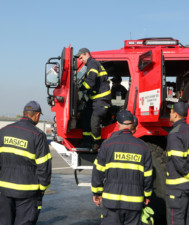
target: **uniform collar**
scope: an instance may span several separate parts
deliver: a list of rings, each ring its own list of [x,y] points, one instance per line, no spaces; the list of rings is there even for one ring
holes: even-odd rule
[[[87,65],[92,59],[92,57],[89,57],[86,64],[84,65],[88,66]]]
[[[23,121],[28,121],[34,125],[36,125],[34,121],[30,118],[26,116],[24,116],[20,119]]]
[[[121,134],[131,134],[132,136],[132,132],[128,129],[122,129],[124,130],[119,130],[112,133],[111,136],[111,137],[115,137]]]
[[[132,132],[128,129],[122,129],[124,130],[120,130],[119,133],[119,134],[124,133],[132,134]]]
[[[179,120],[174,123],[173,122],[173,127],[175,127],[180,124],[182,123],[186,123],[186,120],[185,119],[181,119]]]

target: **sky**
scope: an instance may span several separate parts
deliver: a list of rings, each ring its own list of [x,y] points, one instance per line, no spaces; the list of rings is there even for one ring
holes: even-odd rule
[[[55,114],[51,112],[50,107],[47,103],[47,90],[45,84],[45,64],[49,58],[61,55],[62,49],[70,44],[74,50],[74,55],[81,47],[86,47],[92,51],[111,50],[123,48],[124,40],[145,38],[150,37],[172,37],[179,40],[184,45],[189,44],[189,0],[176,1],[164,0],[142,0],[144,1],[134,0],[130,1],[126,0],[84,0],[80,1],[76,0],[16,0],[8,0],[6,1],[0,0],[0,6],[1,10],[0,17],[0,79],[0,116],[12,116],[22,115],[24,105],[31,100],[35,100],[40,103],[43,113],[42,120],[52,120]]]

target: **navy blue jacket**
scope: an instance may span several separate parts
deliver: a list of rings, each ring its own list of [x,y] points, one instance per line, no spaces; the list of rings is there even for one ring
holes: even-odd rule
[[[95,159],[92,175],[92,185],[91,189],[94,195],[102,195],[103,201],[103,205],[108,208],[121,209],[137,210],[141,210],[143,206],[144,198],[151,196],[152,190],[152,160],[150,151],[147,145],[140,139],[134,137],[130,131],[126,129],[115,132],[111,137],[102,143],[101,147],[96,160]]]
[[[41,130],[36,127],[34,123],[31,119],[27,117],[23,117],[21,120],[5,127],[0,130],[0,192],[7,196],[18,198],[27,198],[38,194],[46,190],[50,184],[51,174],[51,159],[52,157],[50,153],[46,136]]]
[[[189,192],[189,125],[187,124],[186,124],[185,120],[181,119],[173,124],[173,128],[169,134],[168,136],[167,145],[167,176],[166,180],[167,190],[167,194],[178,196],[184,191]]]
[[[90,57],[87,62],[86,64],[87,68],[86,78],[84,80],[80,89],[82,91],[87,89],[90,94],[90,99],[94,101],[103,100],[111,100],[111,92],[109,83],[108,75],[106,71],[103,66],[99,62],[94,59]]]

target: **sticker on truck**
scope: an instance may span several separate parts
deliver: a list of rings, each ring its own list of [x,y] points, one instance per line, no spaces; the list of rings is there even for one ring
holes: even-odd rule
[[[155,90],[143,92],[139,93],[139,107],[141,110],[141,112],[148,112],[150,107],[153,107],[154,109],[154,111],[158,111],[160,106],[160,89],[155,89]]]

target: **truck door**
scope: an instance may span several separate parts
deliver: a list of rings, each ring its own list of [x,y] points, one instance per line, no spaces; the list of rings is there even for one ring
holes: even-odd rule
[[[73,56],[73,49],[70,45],[68,48],[64,48],[62,52],[61,59],[60,83],[60,84],[58,88],[54,89],[53,95],[56,96],[55,101],[55,106],[53,111],[56,111],[56,121],[60,122],[59,126],[57,126],[57,133],[62,135],[63,133],[65,134],[70,129],[70,125],[71,119],[74,114],[74,103],[75,105],[74,98],[74,72],[73,65],[74,61]],[[58,96],[62,97],[61,101],[59,100]]]
[[[139,61],[138,65],[139,73],[139,101],[138,108],[139,106],[138,115],[140,117],[140,122],[154,122],[158,121],[160,113],[161,105],[163,97],[163,71],[164,66],[163,63],[163,57],[162,52],[160,47],[158,47],[145,53],[139,56]]]

